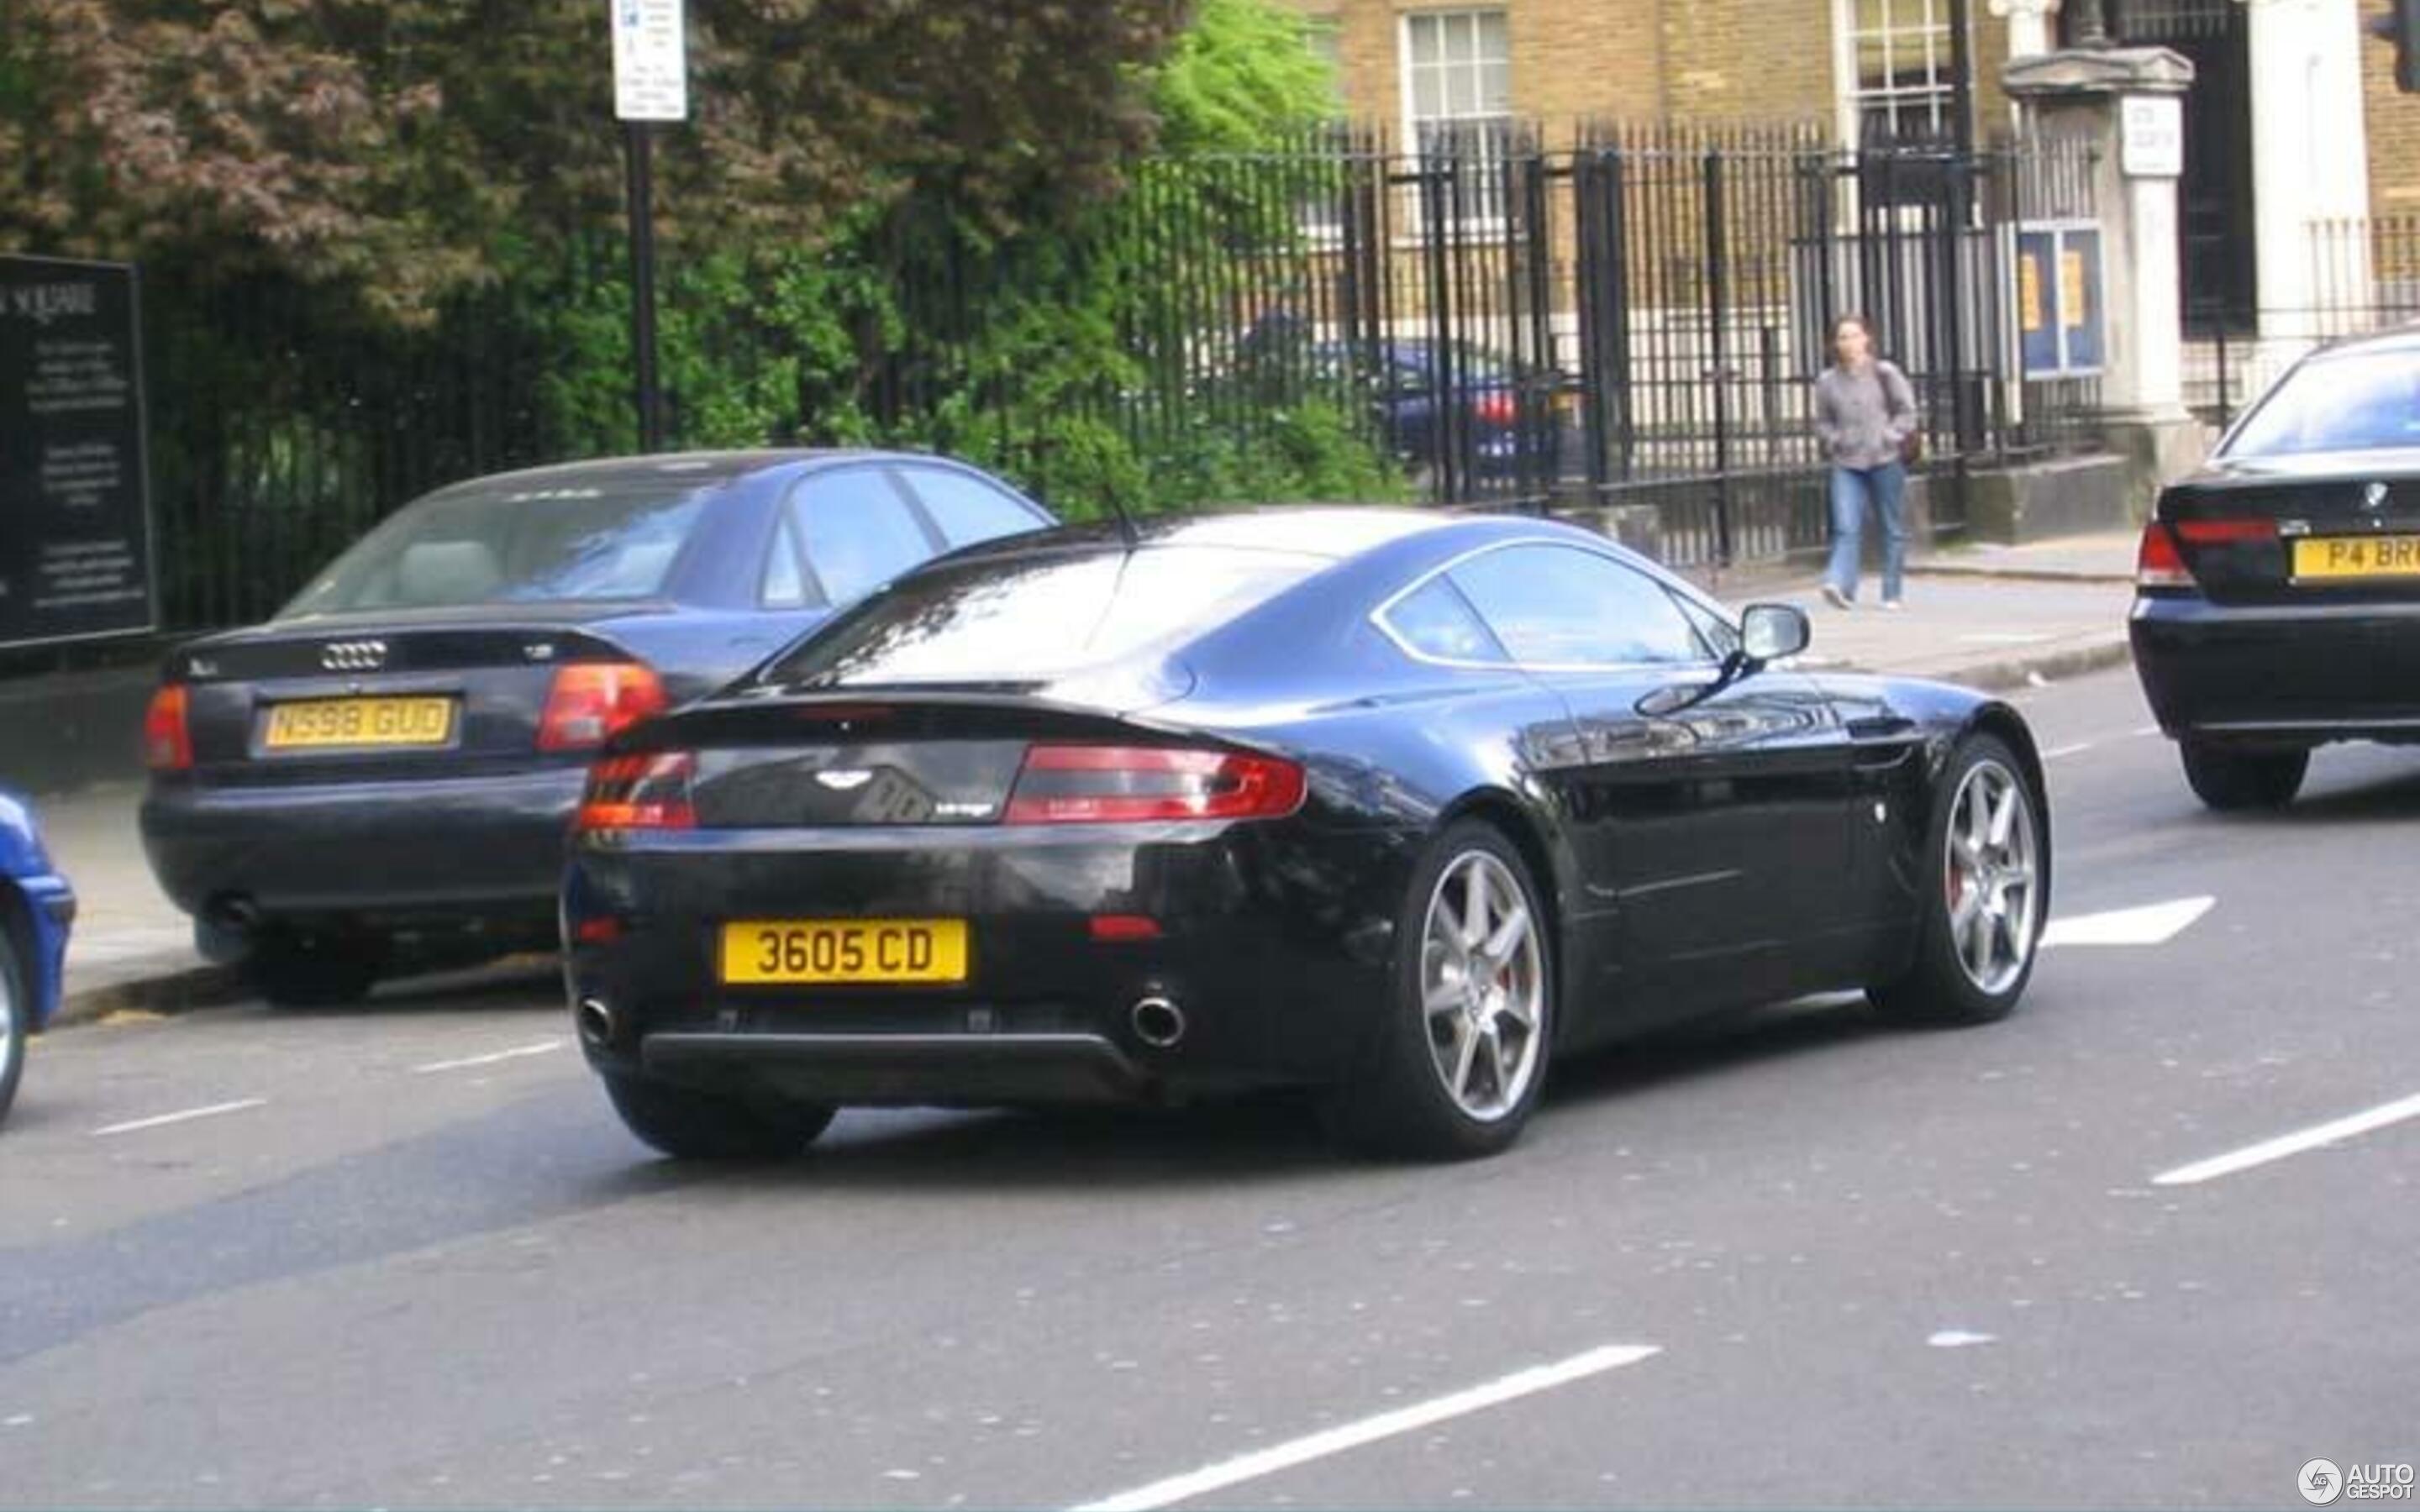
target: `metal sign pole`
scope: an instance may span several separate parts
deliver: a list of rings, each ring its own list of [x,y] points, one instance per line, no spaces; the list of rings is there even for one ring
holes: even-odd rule
[[[631,319],[634,390],[640,449],[647,454],[662,450],[665,440],[658,361],[652,155],[653,123],[688,118],[684,0],[610,0],[616,115],[624,122],[632,298]]]
[[[628,209],[631,286],[631,332],[634,372],[634,389],[640,451],[655,454],[663,447],[662,409],[658,367],[654,219],[652,206],[652,129],[645,121],[625,121]]]

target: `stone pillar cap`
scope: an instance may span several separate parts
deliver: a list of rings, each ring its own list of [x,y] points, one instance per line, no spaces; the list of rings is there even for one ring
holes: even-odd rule
[[[2003,74],[2006,94],[2018,99],[2137,94],[2180,94],[2188,91],[2195,80],[2195,66],[2180,53],[2160,47],[2124,47],[2102,49],[2068,49],[2011,61]]]

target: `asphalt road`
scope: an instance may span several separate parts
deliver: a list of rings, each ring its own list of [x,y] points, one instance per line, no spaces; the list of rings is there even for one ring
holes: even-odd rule
[[[1886,1032],[1853,1004],[1794,1005],[1561,1069],[1532,1135],[1506,1159],[1443,1169],[1342,1162],[1285,1105],[1174,1116],[846,1114],[810,1158],[773,1172],[698,1173],[654,1160],[623,1134],[581,1065],[548,978],[491,979],[321,1016],[243,1009],[70,1030],[40,1044],[0,1151],[0,1503],[11,1505],[2299,1505],[2298,1467],[2420,1459],[2419,1119],[2379,1123],[2321,1149],[2191,1166],[2419,1094],[2420,754],[2323,754],[2308,799],[2285,818],[2217,819],[2197,809],[2123,671],[2026,699],[2052,762],[2066,931],[2016,1018],[1979,1032]]]

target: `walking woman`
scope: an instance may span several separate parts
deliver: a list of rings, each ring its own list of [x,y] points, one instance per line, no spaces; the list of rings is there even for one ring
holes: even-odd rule
[[[1879,520],[1885,544],[1882,607],[1900,609],[1907,532],[1904,506],[1907,446],[1919,425],[1912,387],[1899,367],[1876,356],[1871,327],[1862,316],[1838,317],[1833,329],[1835,363],[1819,377],[1816,387],[1817,432],[1831,466],[1830,497],[1834,541],[1823,594],[1833,607],[1846,610],[1856,601],[1864,522],[1869,506]]]

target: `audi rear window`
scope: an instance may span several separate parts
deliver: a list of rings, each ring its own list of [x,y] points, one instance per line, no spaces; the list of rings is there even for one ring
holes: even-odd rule
[[[544,486],[506,482],[449,490],[404,507],[346,552],[284,609],[282,617],[361,611],[558,602],[644,600],[660,596],[716,486],[690,478],[652,475]]]
[[[2226,447],[2227,456],[2253,457],[2420,446],[2420,355],[2391,349],[2323,357],[2304,363],[2280,383],[2247,420]]]
[[[1033,555],[939,566],[905,579],[807,639],[760,672],[759,682],[779,686],[835,687],[1039,681],[1120,661],[1158,644],[1173,645],[1230,621],[1331,564],[1325,557],[1267,550],[1171,547],[1066,555]]]

